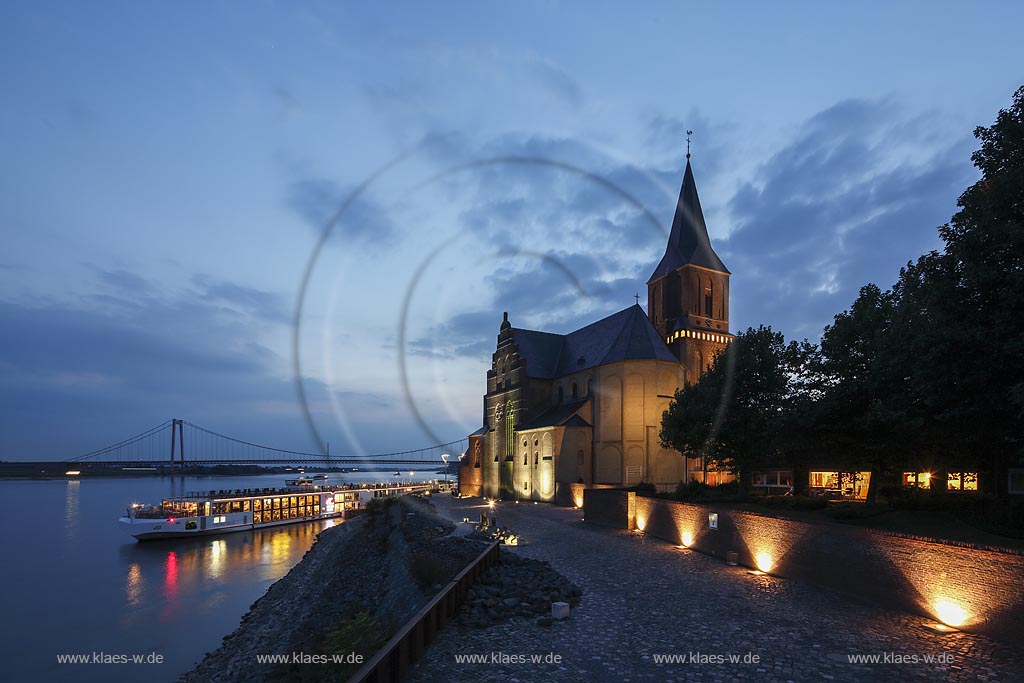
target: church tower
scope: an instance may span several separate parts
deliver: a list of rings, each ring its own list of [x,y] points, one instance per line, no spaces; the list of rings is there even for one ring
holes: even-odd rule
[[[688,152],[685,172],[665,253],[648,282],[648,316],[655,328],[684,367],[686,383],[695,382],[710,365],[716,353],[724,349],[733,336],[729,333],[729,271],[712,248],[695,185]]]

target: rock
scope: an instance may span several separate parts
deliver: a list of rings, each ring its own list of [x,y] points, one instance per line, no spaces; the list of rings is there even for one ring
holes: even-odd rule
[[[538,618],[536,622],[538,626],[546,627],[550,627],[553,623],[553,618],[545,616]]]
[[[510,607],[517,607],[520,603],[520,599],[512,597],[511,598],[507,598],[502,601],[505,606]]]

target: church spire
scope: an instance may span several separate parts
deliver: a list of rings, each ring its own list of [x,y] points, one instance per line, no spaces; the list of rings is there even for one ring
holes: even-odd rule
[[[724,273],[730,273],[712,248],[700,204],[689,159],[689,148],[684,176],[665,253],[649,280],[651,282],[685,265],[693,265]]]

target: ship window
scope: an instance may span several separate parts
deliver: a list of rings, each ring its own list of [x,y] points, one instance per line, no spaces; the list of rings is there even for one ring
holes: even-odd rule
[[[246,512],[250,511],[250,501],[245,499],[242,503],[242,512]]]

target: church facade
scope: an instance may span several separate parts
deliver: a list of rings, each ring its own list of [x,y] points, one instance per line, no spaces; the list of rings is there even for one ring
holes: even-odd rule
[[[696,380],[732,338],[729,329],[729,272],[711,246],[688,158],[666,249],[648,282],[648,311],[636,304],[566,335],[513,327],[507,311],[501,324],[483,398],[483,426],[469,437],[468,449],[459,466],[459,483],[462,494],[513,500],[569,503],[572,484],[628,486],[648,482],[665,491],[692,479],[716,484],[720,475],[706,472],[697,462],[660,445],[661,418],[678,387]]]

